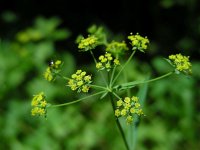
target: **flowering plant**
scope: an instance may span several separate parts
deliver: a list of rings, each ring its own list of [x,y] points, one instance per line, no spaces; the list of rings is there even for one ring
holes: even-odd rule
[[[172,67],[172,71],[158,77],[141,81],[134,81],[121,83],[117,82],[122,73],[127,65],[131,60],[136,53],[137,52],[142,52],[144,53],[148,50],[150,41],[147,37],[144,37],[137,33],[135,35],[131,33],[128,37],[129,45],[124,41],[118,42],[113,40],[109,43],[104,32],[103,32],[101,28],[93,27],[88,30],[90,35],[85,38],[83,36],[79,36],[77,40],[78,47],[81,52],[89,52],[93,58],[96,68],[96,70],[101,77],[104,85],[99,85],[94,83],[92,79],[94,78],[91,74],[87,74],[87,72],[79,69],[73,74],[69,77],[64,76],[60,73],[63,63],[61,60],[52,61],[47,68],[44,74],[45,79],[50,82],[54,81],[56,77],[60,77],[66,80],[66,85],[72,90],[78,92],[89,93],[89,95],[77,100],[61,104],[51,104],[47,102],[44,92],[41,92],[33,97],[31,105],[32,105],[32,110],[31,112],[33,116],[42,116],[47,117],[47,109],[52,107],[56,107],[65,106],[82,101],[90,97],[99,95],[101,100],[107,97],[110,99],[116,120],[116,123],[119,129],[127,149],[130,149],[121,124],[119,120],[122,117],[128,125],[136,125],[135,121],[146,115],[143,111],[140,99],[142,99],[135,94],[130,94],[130,89],[134,88],[140,84],[144,84],[158,80],[169,76],[175,73],[177,74],[182,73],[188,75],[192,73],[191,68],[191,64],[189,61],[189,56],[184,56],[180,54],[170,55],[168,59],[166,59]],[[104,54],[96,58],[93,52],[98,46],[104,46]],[[129,52],[131,51],[129,58],[125,61],[123,61],[123,55]],[[119,92],[127,91],[127,96],[121,96]],[[92,89],[95,89],[95,93],[91,94],[88,92]]]

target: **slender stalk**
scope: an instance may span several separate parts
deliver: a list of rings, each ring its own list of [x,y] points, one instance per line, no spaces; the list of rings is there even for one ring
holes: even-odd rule
[[[107,91],[111,91],[107,88],[102,86],[90,84],[88,85],[90,86],[97,89],[102,89]]]
[[[157,77],[156,78],[145,81],[142,83],[147,83],[155,81],[166,77],[169,76],[175,72],[172,72],[174,71],[170,72],[161,76]]]
[[[121,135],[125,144],[126,149],[129,150],[130,150],[125,136],[124,132],[120,123],[117,117],[116,122],[118,127]],[[112,95],[111,94],[110,92],[110,98],[113,109],[114,112],[115,110],[115,106]]]
[[[119,99],[121,99],[119,95],[118,95],[114,92],[112,92],[113,95]]]
[[[134,133],[133,137],[130,137],[134,140],[131,142],[133,142],[132,146],[133,150],[135,150],[136,146],[137,138],[137,133],[138,129],[137,131],[138,126],[136,124],[135,122],[134,126],[131,127],[135,129],[132,129],[134,130],[133,135]],[[133,130],[131,130],[131,131],[132,131]]]
[[[96,65],[97,61],[96,58],[95,58],[93,53],[91,49],[90,51],[90,55],[91,54]]]
[[[117,79],[126,66],[130,61],[135,53],[137,51],[133,51],[129,58],[126,62],[122,68],[118,73],[114,79],[112,84],[114,84]]]
[[[57,73],[57,75],[66,80],[70,80],[70,78],[64,76],[59,73]]]
[[[128,81],[128,80],[126,72],[123,72],[123,74],[125,82],[126,84]],[[127,89],[127,96],[130,97],[131,95],[131,90],[129,89]]]
[[[92,51],[93,50],[90,50],[90,54],[91,54],[95,63],[96,65],[97,63],[97,61]],[[100,71],[101,76],[104,81],[104,82],[107,86],[107,84],[106,80],[102,72]]]
[[[97,93],[96,93],[82,98],[74,101],[61,104],[53,105],[49,106],[52,107],[58,107],[70,105],[81,101],[88,98],[101,94],[105,92],[106,91],[102,91]]]
[[[116,66],[114,66],[114,69],[113,67],[112,72],[110,82],[109,87],[113,86],[112,85],[112,82],[113,80],[116,68]]]
[[[156,81],[158,80],[166,77],[169,76],[175,72],[170,72],[168,73],[163,75],[155,78],[153,79],[148,80],[144,81],[137,81],[129,82],[124,84],[118,85],[115,87],[120,86],[121,88],[122,89],[129,89],[136,86],[137,85],[151,82]]]
[[[163,75],[155,78],[153,79],[148,80],[144,81],[141,81],[136,84],[137,85],[138,84],[142,84],[152,82],[166,77],[171,75],[172,73],[173,75],[173,72],[169,72],[169,73]]]

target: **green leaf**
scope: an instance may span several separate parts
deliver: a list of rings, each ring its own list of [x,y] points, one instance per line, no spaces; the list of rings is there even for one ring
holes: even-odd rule
[[[134,82],[130,82],[119,85],[115,86],[114,89],[116,89],[118,91],[129,89],[134,87],[138,84],[140,84],[146,81],[132,81]]]

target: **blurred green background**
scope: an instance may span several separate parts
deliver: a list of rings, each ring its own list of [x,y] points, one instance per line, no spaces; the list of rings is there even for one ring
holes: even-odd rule
[[[31,117],[30,113],[32,96],[41,91],[45,92],[50,103],[62,103],[80,98],[85,95],[78,95],[70,90],[62,80],[58,80],[52,84],[43,79],[43,73],[51,59],[60,59],[64,61],[62,73],[69,77],[77,69],[84,68],[91,72],[95,78],[97,73],[94,69],[94,65],[90,56],[84,53],[79,53],[75,41],[76,37],[80,34],[87,35],[86,29],[92,24],[102,25],[105,27],[110,39],[119,39],[126,36],[131,32],[135,33],[138,32],[143,35],[147,35],[151,43],[149,52],[142,54],[138,54],[136,58],[126,67],[127,76],[130,81],[144,79],[150,72],[152,77],[158,76],[165,73],[172,68],[162,59],[170,54],[181,53],[185,55],[189,55],[192,63],[193,76],[189,77],[182,75],[174,75],[168,78],[149,84],[147,93],[146,102],[143,107],[146,116],[142,118],[138,129],[136,150],[198,150],[200,147],[200,75],[200,63],[199,59],[200,47],[200,12],[198,8],[199,4],[198,0],[186,0],[136,1],[126,0],[109,4],[104,1],[98,1],[97,6],[91,1],[67,1],[65,5],[63,0],[45,2],[35,1],[28,1],[18,0],[12,3],[2,0],[0,12],[0,101],[0,149],[17,150],[112,150],[124,150],[125,147],[115,122],[111,105],[108,100],[100,100],[96,97],[74,105],[60,108],[48,109],[48,119]],[[101,79],[96,79],[97,82]]]

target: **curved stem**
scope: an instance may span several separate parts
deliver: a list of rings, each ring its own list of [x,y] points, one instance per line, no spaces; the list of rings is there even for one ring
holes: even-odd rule
[[[119,129],[121,135],[125,144],[127,150],[130,150],[128,144],[123,130],[118,118],[116,119],[116,123]],[[113,108],[114,113],[115,111],[115,106],[112,95],[110,94],[111,103]]]
[[[166,77],[174,73],[173,71],[171,72],[170,72],[161,76],[157,77],[156,78],[145,81],[142,83],[147,83],[155,81]]]
[[[137,51],[133,51],[129,58],[126,62],[122,68],[118,73],[114,79],[112,84],[114,84],[117,79],[126,66],[130,61],[135,53]]]
[[[144,81],[136,81],[130,82],[115,86],[114,88],[119,87],[120,87],[121,90],[124,90],[132,88],[139,84],[149,83],[150,82],[157,81],[158,80],[166,77],[169,76],[175,72],[172,72],[174,71],[170,72],[161,76],[157,77],[156,78]]]
[[[65,106],[76,103],[88,98],[101,94],[105,92],[106,91],[102,91],[97,93],[96,93],[82,98],[74,101],[61,104],[54,105],[48,106],[51,107],[58,107]]]

